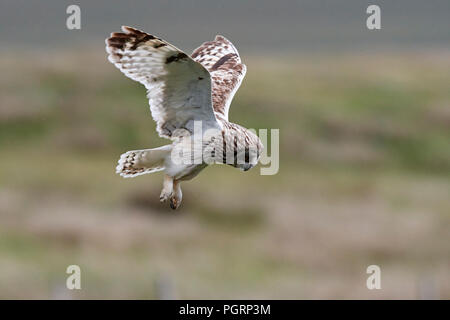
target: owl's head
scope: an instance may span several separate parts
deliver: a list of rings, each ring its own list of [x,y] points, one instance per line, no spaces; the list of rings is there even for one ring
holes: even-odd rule
[[[262,143],[258,136],[251,131],[246,129],[246,136],[245,143],[240,145],[236,149],[234,159],[234,163],[231,165],[243,171],[247,171],[256,166],[259,160],[261,154],[264,148]]]

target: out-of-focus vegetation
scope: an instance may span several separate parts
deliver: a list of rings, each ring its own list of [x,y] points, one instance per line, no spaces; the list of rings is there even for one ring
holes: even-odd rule
[[[446,53],[405,53],[326,56],[244,57],[248,68],[247,76],[231,107],[230,120],[251,128],[280,128],[280,172],[274,176],[260,176],[258,167],[245,173],[227,166],[208,167],[194,180],[183,184],[184,199],[180,211],[174,212],[159,203],[162,173],[124,180],[114,173],[117,158],[127,150],[155,147],[168,142],[157,137],[143,86],[126,78],[107,61],[104,54],[87,52],[61,53],[49,55],[18,56],[2,55],[0,59],[0,298],[288,298],[389,298],[450,297],[449,263],[450,259],[450,55]],[[82,290],[70,292],[65,289],[66,267],[75,263],[82,268]],[[382,272],[382,291],[366,289],[366,267],[372,264],[380,265]]]

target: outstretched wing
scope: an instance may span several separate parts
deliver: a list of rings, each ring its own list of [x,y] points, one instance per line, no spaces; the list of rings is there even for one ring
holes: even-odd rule
[[[229,40],[222,36],[217,35],[214,41],[205,42],[192,53],[191,57],[196,61],[200,63],[210,72],[212,81],[212,97],[214,110],[217,116],[228,120],[228,113],[230,104],[235,93],[238,89],[246,72],[246,67],[241,61],[238,51]]]
[[[219,127],[212,107],[211,94],[211,81],[209,72],[199,63],[195,61],[179,49],[161,39],[133,28],[122,26],[123,33],[112,33],[110,38],[106,39],[106,50],[109,54],[108,59],[128,77],[143,84],[147,88],[151,114],[157,125],[157,131],[161,137],[173,138],[177,136],[176,129],[186,129],[193,133],[193,122],[200,119],[204,128]]]

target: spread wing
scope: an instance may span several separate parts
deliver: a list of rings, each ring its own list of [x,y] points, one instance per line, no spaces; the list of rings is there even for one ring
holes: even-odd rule
[[[229,40],[222,36],[218,35],[214,41],[205,42],[192,53],[191,57],[196,61],[200,63],[210,72],[212,81],[212,95],[213,107],[217,117],[221,117],[228,121],[228,113],[231,102],[235,93],[238,89],[246,72],[246,67],[241,61],[238,51]]]
[[[157,131],[161,137],[170,138],[177,137],[176,129],[186,129],[193,133],[193,122],[200,119],[204,128],[219,127],[212,107],[211,94],[211,80],[209,72],[199,63],[195,61],[179,49],[161,39],[133,28],[124,26],[122,29],[123,33],[112,33],[110,38],[106,39],[106,50],[109,54],[108,59],[128,77],[143,84],[147,88],[151,114],[157,125]]]

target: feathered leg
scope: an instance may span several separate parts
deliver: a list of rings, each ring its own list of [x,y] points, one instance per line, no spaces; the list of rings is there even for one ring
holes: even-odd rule
[[[171,196],[173,192],[173,189],[174,179],[170,176],[166,174],[165,176],[164,174],[163,188],[160,195],[160,201],[163,202],[167,201]]]
[[[170,198],[170,207],[175,210],[176,209],[181,205],[182,199],[181,183],[180,180],[173,180],[173,192]]]
[[[169,200],[170,207],[175,210],[176,209],[180,206],[182,199],[181,182],[166,174],[164,177],[163,188],[160,197],[160,201],[163,202]]]

